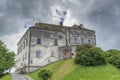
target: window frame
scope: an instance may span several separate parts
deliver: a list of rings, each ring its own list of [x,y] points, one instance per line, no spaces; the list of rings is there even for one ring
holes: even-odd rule
[[[55,57],[55,55],[54,51],[51,51],[51,57]]]
[[[81,44],[84,44],[85,43],[84,38],[81,38]]]
[[[41,58],[41,51],[36,51],[35,54],[36,59],[37,58]]]
[[[37,38],[36,44],[41,44],[41,38]]]
[[[92,40],[90,39],[88,39],[88,44],[92,44]]]
[[[54,46],[58,46],[58,40],[56,38],[54,41]]]

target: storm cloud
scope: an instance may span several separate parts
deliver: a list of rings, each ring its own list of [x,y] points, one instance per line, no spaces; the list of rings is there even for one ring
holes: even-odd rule
[[[64,21],[64,25],[73,25],[74,23],[78,25],[82,23],[86,28],[93,29],[96,31],[97,41],[97,46],[99,46],[106,50],[111,48],[120,49],[119,41],[120,37],[119,35],[120,33],[120,0],[77,0],[1,0],[0,3],[0,39],[4,40],[7,44],[10,49],[12,50],[16,50],[16,45],[18,41],[23,34],[26,30],[24,27],[25,23],[30,21],[33,24],[37,22],[49,23],[54,24],[58,24],[58,18],[55,12],[56,9],[60,9],[65,10],[67,11],[66,20]],[[14,46],[12,47],[10,47],[10,46],[13,41]]]

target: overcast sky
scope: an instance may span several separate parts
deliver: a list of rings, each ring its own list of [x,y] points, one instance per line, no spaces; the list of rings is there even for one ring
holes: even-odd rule
[[[49,23],[54,24],[58,24],[58,16],[56,13],[56,9],[61,10],[66,10],[67,12],[66,18],[64,22],[64,25],[68,25],[70,26],[74,24],[74,23],[78,25],[81,24],[82,24],[87,28],[92,29],[96,31],[97,45],[98,46],[105,50],[113,48],[116,49],[120,49],[120,42],[119,44],[120,36],[120,0],[0,0],[0,39],[5,42],[8,48],[16,52],[17,44],[17,43],[20,39],[20,38],[24,33],[24,32],[28,29],[24,27],[27,23],[27,26],[32,25],[37,22]]]

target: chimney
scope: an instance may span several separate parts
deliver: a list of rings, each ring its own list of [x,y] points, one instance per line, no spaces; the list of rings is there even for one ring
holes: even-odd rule
[[[80,23],[79,28],[84,28],[83,24],[81,24]]]
[[[63,23],[62,20],[59,24],[59,26],[63,26]]]

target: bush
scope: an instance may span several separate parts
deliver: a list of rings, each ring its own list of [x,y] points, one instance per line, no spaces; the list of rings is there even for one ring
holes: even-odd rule
[[[39,79],[46,80],[50,79],[52,76],[52,72],[49,70],[44,69],[42,70],[38,73],[38,75]]]
[[[75,63],[78,64],[86,66],[95,66],[99,65],[106,64],[106,62],[103,56],[103,50],[101,48],[92,46],[86,44],[84,45],[79,46],[76,48],[76,52]]]
[[[106,51],[104,55],[106,59],[107,62],[117,67],[118,68],[120,68],[120,51],[118,50],[113,49]]]

